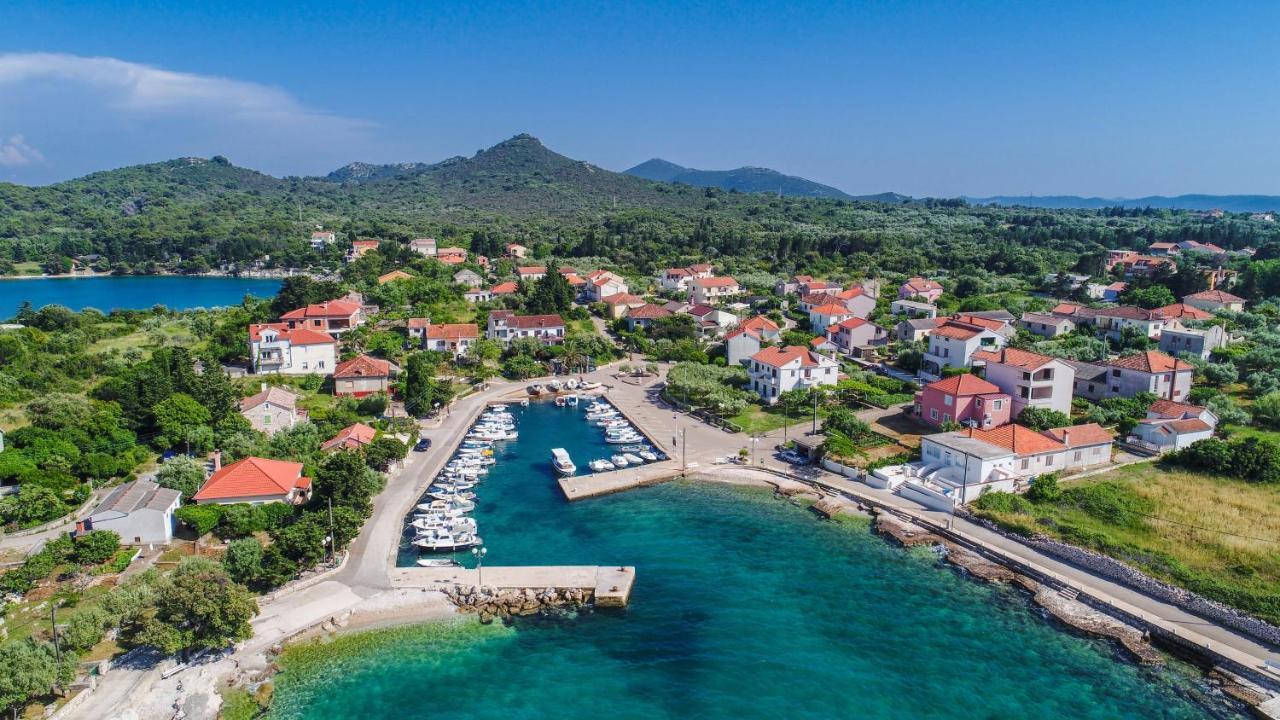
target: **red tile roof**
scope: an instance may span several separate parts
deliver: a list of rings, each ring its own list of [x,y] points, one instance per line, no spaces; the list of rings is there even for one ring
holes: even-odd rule
[[[811,308],[810,313],[822,315],[839,315],[852,314],[850,310],[843,305],[835,303],[828,303]]]
[[[1035,370],[1056,359],[1055,358],[1023,350],[1011,348],[1004,348],[997,351],[979,351],[974,353],[973,360],[1012,366],[1030,370]]]
[[[332,438],[322,444],[321,449],[326,451],[340,447],[344,449],[357,449],[363,446],[371,444],[376,434],[376,429],[362,423],[356,423],[341,430]]]
[[[402,270],[396,269],[378,277],[378,284],[385,284],[391,281],[412,279],[414,276],[411,274]]]
[[[1199,320],[1212,318],[1213,314],[1202,309],[1183,303],[1177,303],[1157,308],[1156,312],[1160,313],[1163,318],[1170,319],[1184,319]]]
[[[969,373],[965,373],[942,379],[928,384],[924,389],[931,389],[955,396],[965,396],[1002,393],[1001,388],[983,379]]]
[[[772,347],[763,349],[754,355],[750,359],[772,367],[782,367],[799,359],[801,367],[815,367],[821,363],[814,359],[815,355],[809,348],[802,346],[788,346],[786,347]]]
[[[723,287],[730,287],[737,286],[738,282],[731,276],[724,276],[720,277],[696,278],[691,282],[696,286],[702,288]]]
[[[547,273],[547,268],[544,266],[524,266],[516,268],[518,274],[522,276],[527,275],[541,275]]]
[[[1045,435],[1069,448],[1109,443],[1114,440],[1114,435],[1096,422],[1078,425],[1051,429],[1044,431]]]
[[[1188,416],[1198,416],[1206,409],[1203,407],[1186,403],[1181,403],[1165,399],[1158,399],[1149,406],[1148,412],[1156,414],[1164,418],[1171,419],[1178,419]]]
[[[224,467],[210,477],[193,497],[195,501],[241,498],[262,498],[286,496],[296,488],[309,486],[310,479],[301,477],[303,464],[295,462],[249,457]]]
[[[768,318],[762,315],[756,315],[742,322],[739,327],[745,330],[752,330],[758,332],[771,332],[779,330],[779,326]]]
[[[519,285],[515,282],[507,281],[494,285],[490,290],[491,293],[496,295],[507,294],[513,294],[517,292]]]
[[[960,323],[948,322],[937,327],[933,332],[934,335],[941,337],[966,340],[974,337],[980,334],[984,329]]]
[[[935,281],[920,277],[913,277],[903,283],[903,287],[907,288],[911,292],[923,293],[925,292],[943,289],[941,285]]]
[[[520,329],[529,329],[563,327],[565,322],[560,315],[553,314],[533,315],[517,315],[511,311],[498,311],[491,314],[492,318],[503,320],[508,327]]]
[[[321,303],[309,305],[303,308],[296,309],[281,315],[281,320],[294,320],[306,318],[348,318],[360,310],[360,305],[343,300],[332,300]]]
[[[629,305],[637,303],[644,303],[643,298],[637,295],[626,293],[615,293],[601,298],[601,302],[607,305],[620,305],[624,304]]]
[[[825,329],[829,333],[837,332],[842,329],[852,330],[862,326],[871,324],[868,320],[855,317],[851,317],[840,322],[832,324]]]
[[[1062,450],[1066,447],[1061,443],[1026,427],[1016,424],[1007,424],[1002,426],[988,430],[969,428],[958,432],[964,435],[1014,452],[1019,455],[1031,455]]]
[[[267,323],[263,324],[251,324],[248,329],[251,341],[261,341],[261,331],[269,329],[276,331],[280,339],[294,345],[308,345],[333,344],[337,341],[327,333],[304,328],[289,329],[286,323]]]
[[[964,314],[955,314],[951,319],[955,321],[977,326],[994,331],[1004,329],[1008,324],[1007,322],[974,315]]]
[[[1148,373],[1158,373],[1176,371],[1192,370],[1193,366],[1183,361],[1174,358],[1157,351],[1146,351],[1107,362],[1109,366],[1140,371]]]
[[[431,325],[427,330],[426,337],[430,339],[442,339],[449,340],[478,338],[480,334],[477,325],[472,323],[467,323],[463,324],[447,324]]]
[[[1191,299],[1211,301],[1225,304],[1246,302],[1244,298],[1219,290],[1208,290],[1189,295],[1184,297],[1184,300]]]
[[[425,328],[430,326],[430,318],[409,318],[407,322],[407,327],[412,328]]]
[[[650,320],[669,316],[674,313],[662,307],[652,304],[647,303],[640,306],[630,308],[625,317],[635,320]]]
[[[347,378],[370,377],[389,377],[391,365],[388,361],[364,355],[349,360],[341,363],[334,370],[334,379]]]

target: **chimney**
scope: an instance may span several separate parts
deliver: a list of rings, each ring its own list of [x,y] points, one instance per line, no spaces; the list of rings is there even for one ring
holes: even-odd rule
[[[1063,444],[1070,447],[1070,429],[1063,429]]]
[[[213,464],[213,472],[218,472],[222,466],[222,454],[221,450],[215,450],[211,453],[211,457]]]

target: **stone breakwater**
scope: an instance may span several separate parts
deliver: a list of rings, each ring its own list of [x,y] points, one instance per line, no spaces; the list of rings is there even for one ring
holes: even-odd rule
[[[1054,540],[1044,536],[1029,537],[1013,534],[984,519],[971,516],[970,520],[1004,536],[1051,556],[1125,585],[1142,593],[1273,645],[1280,645],[1280,628],[1267,622],[1184,589],[1159,581],[1120,561],[1090,550]]]
[[[553,588],[537,589],[531,588],[498,590],[493,588],[464,585],[455,585],[444,589],[444,594],[457,608],[459,612],[466,614],[474,613],[479,615],[480,622],[487,624],[498,618],[506,622],[517,616],[526,616],[581,609],[592,602],[592,591],[578,588],[557,589]]]

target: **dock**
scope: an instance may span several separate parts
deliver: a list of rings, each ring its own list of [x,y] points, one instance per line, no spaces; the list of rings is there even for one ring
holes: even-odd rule
[[[587,475],[580,475],[558,478],[558,484],[566,500],[571,501],[611,494],[631,489],[660,483],[678,477],[681,473],[678,462],[671,460],[664,460],[637,467]]]
[[[446,585],[481,586],[502,590],[545,589],[591,591],[599,607],[626,607],[635,581],[636,573],[634,566],[501,566],[485,567],[480,570],[461,567],[425,568],[415,567],[397,567],[391,571],[391,583],[398,588],[438,589]]]

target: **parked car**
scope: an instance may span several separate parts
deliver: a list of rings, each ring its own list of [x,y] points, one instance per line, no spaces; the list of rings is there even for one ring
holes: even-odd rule
[[[792,450],[786,450],[778,453],[777,457],[781,460],[790,464],[801,465],[809,464],[809,459],[806,457]]]
[[[414,450],[417,452],[425,452],[431,447],[432,441],[427,438],[422,438],[414,445]]]

